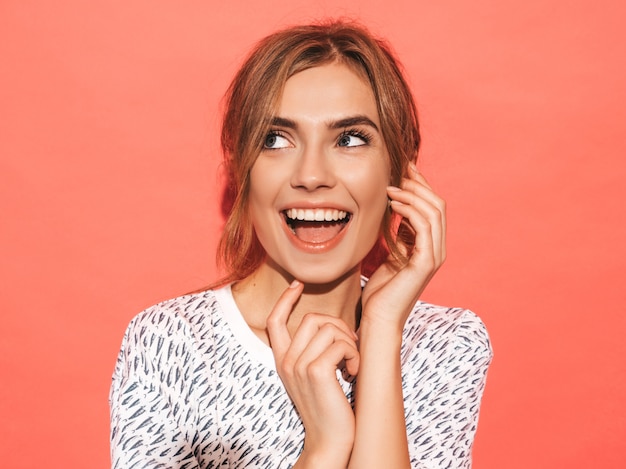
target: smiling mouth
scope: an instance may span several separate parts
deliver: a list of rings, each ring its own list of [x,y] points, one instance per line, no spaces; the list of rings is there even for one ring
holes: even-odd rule
[[[306,243],[317,244],[324,243],[336,237],[345,227],[351,219],[351,214],[345,211],[334,209],[299,209],[293,208],[282,211],[287,225],[293,234],[300,240]]]

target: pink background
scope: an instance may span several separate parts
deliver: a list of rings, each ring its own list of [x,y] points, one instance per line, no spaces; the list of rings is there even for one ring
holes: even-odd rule
[[[73,0],[55,2],[4,0],[0,5],[0,239],[2,251],[0,265],[0,467],[14,468],[108,467],[108,391],[110,376],[125,327],[132,316],[152,303],[199,288],[216,278],[214,252],[222,221],[219,211],[218,106],[227,84],[253,42],[279,27],[324,16],[352,15],[391,41],[405,65],[419,105],[424,139],[420,168],[449,203],[450,258],[424,296],[431,302],[469,307],[480,314],[489,328],[495,353],[483,405],[475,449],[475,469],[626,468],[625,239],[626,159],[625,6],[609,0],[451,0],[446,2],[341,0],[186,1],[182,2]]]

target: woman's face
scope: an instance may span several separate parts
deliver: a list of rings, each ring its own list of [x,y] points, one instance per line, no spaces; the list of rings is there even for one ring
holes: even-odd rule
[[[272,127],[264,142],[264,148],[251,169],[249,211],[256,234],[267,255],[266,263],[306,283],[329,283],[348,273],[359,273],[361,262],[379,237],[381,222],[387,206],[386,188],[390,179],[389,157],[381,134],[376,102],[370,85],[346,66],[334,63],[299,72],[287,80]]]

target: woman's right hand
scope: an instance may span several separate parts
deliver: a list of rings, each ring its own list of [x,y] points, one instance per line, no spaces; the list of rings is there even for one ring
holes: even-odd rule
[[[279,376],[296,407],[305,427],[304,449],[295,467],[299,468],[310,467],[346,467],[353,447],[355,428],[355,419],[353,411],[336,377],[336,371],[341,363],[345,363],[346,370],[353,376],[357,374],[359,366],[359,354],[356,342],[357,336],[342,320],[319,313],[307,313],[292,338],[287,327],[287,321],[303,290],[303,284],[295,280],[281,296],[268,317],[266,325]]]

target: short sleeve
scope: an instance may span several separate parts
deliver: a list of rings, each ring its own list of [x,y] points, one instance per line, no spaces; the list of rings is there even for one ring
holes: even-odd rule
[[[194,379],[193,372],[197,367],[193,351],[193,340],[183,320],[174,314],[161,312],[156,307],[136,317],[127,328],[116,364],[110,393],[111,429],[111,449],[112,467],[116,469],[137,468],[163,468],[192,469],[200,467],[193,448],[194,429],[197,412],[194,407],[193,384]]]
[[[480,319],[470,311],[457,309],[440,310],[434,307],[422,316],[415,318],[412,327],[413,333],[404,350],[403,385],[408,438],[412,467],[428,469],[451,468],[470,468],[472,447],[477,427],[481,400],[486,380],[487,371],[492,358],[492,351],[486,328]]]

